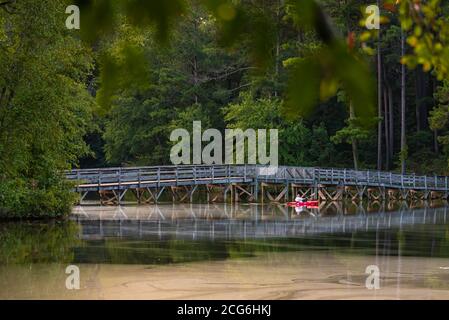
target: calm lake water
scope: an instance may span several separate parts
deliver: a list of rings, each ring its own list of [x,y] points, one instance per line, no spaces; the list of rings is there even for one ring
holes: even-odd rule
[[[328,203],[319,209],[296,210],[279,205],[242,204],[238,205],[164,204],[156,206],[133,206],[109,207],[91,206],[75,207],[69,221],[0,223],[0,299],[348,299],[449,299],[449,209],[441,204],[416,204],[412,206],[402,203],[360,205]],[[66,289],[66,267],[76,265],[80,271],[80,290]],[[367,267],[379,270],[379,289],[367,289]],[[368,288],[376,283],[368,278]]]

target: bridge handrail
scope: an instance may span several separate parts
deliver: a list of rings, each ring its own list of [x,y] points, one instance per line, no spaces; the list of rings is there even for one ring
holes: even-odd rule
[[[90,184],[111,183],[116,182],[125,183],[134,181],[171,180],[179,181],[183,179],[197,180],[204,179],[223,179],[238,178],[278,182],[282,181],[303,182],[313,182],[319,184],[329,184],[360,185],[390,187],[402,187],[422,189],[429,189],[448,190],[448,176],[430,176],[406,175],[390,172],[371,170],[360,170],[333,168],[281,166],[272,171],[261,165],[224,165],[179,165],[132,167],[99,168],[85,169],[74,169],[65,172],[67,179],[81,181]]]

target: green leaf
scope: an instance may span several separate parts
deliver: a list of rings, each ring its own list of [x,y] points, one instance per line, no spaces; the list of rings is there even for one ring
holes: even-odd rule
[[[283,112],[287,117],[294,118],[303,117],[309,114],[317,104],[319,100],[321,67],[315,59],[311,58],[306,58],[300,61],[299,61],[292,66],[289,75],[287,94],[283,107]]]
[[[130,23],[141,26],[155,25],[157,31],[156,36],[158,40],[164,43],[168,40],[168,36],[174,22],[180,18],[185,13],[187,5],[184,0],[170,0],[158,1],[136,0],[125,1],[125,13],[127,16]]]

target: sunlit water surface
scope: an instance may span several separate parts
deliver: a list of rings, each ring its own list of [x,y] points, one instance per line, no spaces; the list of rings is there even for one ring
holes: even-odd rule
[[[422,204],[411,206],[403,203],[359,205],[353,204],[340,205],[335,203],[324,205],[319,209],[297,210],[279,205],[265,205],[243,204],[237,205],[163,204],[156,206],[135,206],[107,207],[91,206],[75,207],[69,221],[47,222],[20,222],[0,223],[0,299],[449,299],[449,210],[445,206]],[[68,290],[66,269],[71,264],[80,269],[80,289]],[[379,270],[379,289],[372,288],[375,284],[365,271],[373,267]]]

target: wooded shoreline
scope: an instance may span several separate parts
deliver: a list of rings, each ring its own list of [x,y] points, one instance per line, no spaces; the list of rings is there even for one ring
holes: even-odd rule
[[[181,128],[190,128],[195,121],[222,134],[228,129],[278,130],[279,164],[287,166],[345,168],[445,176],[449,174],[449,58],[449,0],[440,0],[416,4],[414,0],[377,0],[379,28],[367,28],[367,2],[363,0],[346,1],[284,0],[256,1],[174,0],[169,2],[123,1],[115,3],[107,0],[93,1],[16,0],[0,2],[0,209],[0,216],[66,217],[77,200],[62,172],[75,168],[98,168],[161,165],[171,165],[172,131]],[[66,10],[69,5],[79,7],[79,28],[67,28],[67,18],[74,19]]]

